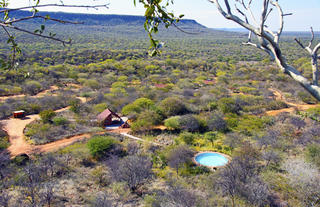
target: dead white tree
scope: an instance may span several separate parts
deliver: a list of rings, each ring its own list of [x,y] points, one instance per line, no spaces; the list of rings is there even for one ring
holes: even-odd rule
[[[320,59],[318,52],[320,48],[320,43],[318,44],[312,49],[314,38],[314,34],[313,29],[311,29],[312,37],[308,46],[304,46],[301,41],[296,39],[297,43],[308,52],[311,57],[311,60],[313,72],[313,81],[309,80],[305,77],[295,68],[287,63],[286,59],[282,53],[279,44],[280,38],[282,34],[284,26],[284,16],[292,15],[291,13],[287,14],[283,12],[282,8],[277,0],[262,0],[262,10],[260,14],[260,19],[255,15],[251,7],[254,0],[224,0],[222,5],[219,0],[207,0],[216,6],[218,10],[225,18],[238,24],[249,31],[248,41],[243,44],[253,46],[266,52],[277,64],[282,72],[290,76],[301,85],[313,96],[320,101],[320,88],[318,84],[319,76],[318,59]],[[274,9],[277,10],[279,21],[279,26],[278,31],[273,31],[267,26],[267,21]],[[258,41],[253,41],[253,35],[256,35]],[[230,5],[234,2],[234,6]]]

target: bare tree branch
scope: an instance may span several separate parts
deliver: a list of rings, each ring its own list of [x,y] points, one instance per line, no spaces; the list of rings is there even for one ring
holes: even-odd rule
[[[17,45],[13,39],[12,39],[13,37],[12,36],[6,28],[7,27],[2,26],[2,27],[7,35],[9,39],[10,41],[11,39],[12,48],[12,52],[11,62],[10,64],[12,68],[14,65],[16,55],[17,49]]]
[[[193,35],[200,34],[199,32],[191,32],[185,31],[185,30],[181,28],[177,25],[174,23],[171,24],[180,31],[184,33]]]
[[[311,47],[314,40],[314,32],[312,27],[310,28],[311,30],[311,39],[308,46],[310,48]]]
[[[296,38],[294,39],[299,45],[299,46],[303,48],[304,50],[305,48],[305,47],[301,42],[301,41]]]
[[[279,26],[280,24],[279,29],[276,35],[275,40],[276,43],[279,43],[280,37],[283,31],[284,25],[284,18],[285,14],[284,16],[283,11],[278,2],[279,1],[273,2],[275,1],[271,1],[271,4],[277,8],[279,15],[279,23],[280,21]]]
[[[296,38],[295,39],[295,40],[298,44],[301,47],[305,50],[307,51],[311,58],[311,62],[313,74],[313,85],[317,85],[318,87],[319,74],[318,61],[319,57],[318,56],[318,52],[320,48],[320,43],[319,43],[312,49],[311,47],[313,43],[315,37],[314,36],[314,32],[312,26],[311,29],[311,39],[309,42],[308,46],[304,46],[301,42],[301,41]]]
[[[71,40],[67,41],[61,40],[61,39],[50,36],[40,34],[26,30],[19,27],[18,27],[11,25],[7,25],[0,22],[0,26],[13,29],[19,31],[30,34],[36,36],[38,36],[44,38],[50,39],[55,41],[60,42],[65,46],[67,44],[71,44]]]
[[[264,29],[267,15],[268,8],[269,4],[269,0],[264,0],[263,5],[263,7],[261,15],[260,31],[261,35],[262,34]]]
[[[39,18],[46,20],[48,20],[58,22],[64,24],[82,24],[85,22],[76,22],[64,20],[52,18],[50,16],[50,18],[45,16],[35,15],[31,15],[33,16],[24,17],[19,19],[15,19],[8,21],[5,22],[5,24],[11,24],[27,20]]]
[[[229,3],[228,0],[224,0],[225,4],[227,8],[228,14],[231,14],[231,8]]]
[[[3,17],[0,20],[0,25],[5,31],[8,36],[8,43],[11,43],[12,58],[11,63],[11,67],[12,69],[15,61],[16,53],[21,51],[15,41],[15,37],[9,34],[8,28],[19,31],[39,37],[53,40],[61,43],[65,46],[67,44],[71,44],[71,40],[66,41],[55,37],[55,34],[51,34],[47,35],[43,34],[45,27],[41,25],[41,29],[34,31],[34,32],[27,29],[24,29],[19,26],[15,26],[14,24],[20,22],[27,21],[33,19],[42,19],[56,22],[64,24],[68,23],[71,24],[81,24],[84,22],[77,22],[64,20],[55,18],[51,18],[48,16],[38,15],[38,8],[51,7],[77,8],[81,8],[94,9],[98,10],[100,8],[108,8],[109,4],[85,5],[76,5],[78,4],[70,5],[64,5],[62,0],[60,3],[52,4],[40,4],[40,0],[36,1],[30,1],[30,4],[33,3],[33,5],[15,8],[7,8],[9,4],[3,4],[0,9],[0,13]],[[27,9],[31,9],[32,15],[28,16],[27,15],[23,17],[17,19],[10,16],[11,12],[16,11],[24,10]]]
[[[87,8],[91,9],[106,8],[108,9],[109,4],[95,5],[73,5],[55,4],[44,4],[42,5],[30,6],[15,8],[8,8],[0,10],[0,13],[16,11],[20,10],[29,9],[45,7],[62,7],[69,8],[67,7],[78,8]]]

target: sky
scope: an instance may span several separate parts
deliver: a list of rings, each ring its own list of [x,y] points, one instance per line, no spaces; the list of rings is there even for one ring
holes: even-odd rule
[[[293,13],[293,15],[285,17],[285,31],[309,31],[311,26],[318,32],[320,29],[320,25],[319,21],[320,17],[320,0],[278,0],[285,13]],[[216,8],[215,5],[206,0],[174,0],[174,5],[168,11],[174,11],[175,15],[184,14],[186,19],[193,19],[202,24],[210,28],[238,28],[240,27],[236,24],[223,18]],[[87,4],[91,5],[93,4],[109,3],[109,9],[92,10],[82,9],[74,9],[48,8],[45,10],[56,11],[77,12],[109,14],[118,14],[141,15],[145,14],[142,6],[134,7],[133,0],[77,0],[78,4]],[[269,24],[270,28],[275,29],[278,27],[278,19],[276,16],[276,9],[271,14]],[[9,0],[10,4],[10,7],[17,7],[29,4],[29,0]],[[254,0],[258,3],[252,7],[257,15],[261,10],[261,5],[262,0]],[[43,3],[57,3],[61,0],[42,0]],[[75,4],[75,0],[64,0],[64,4]]]

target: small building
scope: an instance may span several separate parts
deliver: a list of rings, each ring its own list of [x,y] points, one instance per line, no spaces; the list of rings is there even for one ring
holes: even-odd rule
[[[23,110],[19,110],[21,111],[14,111],[13,113],[13,117],[16,118],[24,118],[25,116],[25,111]]]
[[[107,109],[101,113],[97,116],[97,120],[100,125],[107,130],[112,130],[120,128],[130,128],[130,126],[128,122],[128,118],[126,117],[121,117],[117,114],[109,109]]]

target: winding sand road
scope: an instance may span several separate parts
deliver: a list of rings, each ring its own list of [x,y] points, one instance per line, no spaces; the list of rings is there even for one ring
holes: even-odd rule
[[[33,96],[30,97],[36,97],[38,98],[43,97],[49,93],[55,91],[59,89],[59,87],[57,86],[51,86],[49,89],[42,91],[37,94]],[[4,101],[8,99],[22,98],[27,96],[25,94],[22,94],[18,95],[4,96],[0,97],[0,101]]]
[[[319,107],[319,105],[315,104],[298,104],[290,102],[288,102],[279,90],[273,89],[269,89],[275,96],[276,100],[282,101],[282,102],[286,103],[289,107],[290,108],[286,108],[277,110],[271,110],[266,112],[265,114],[271,116],[275,116],[281,113],[287,112],[290,113],[294,112],[297,110],[303,111],[308,109],[313,108]]]

